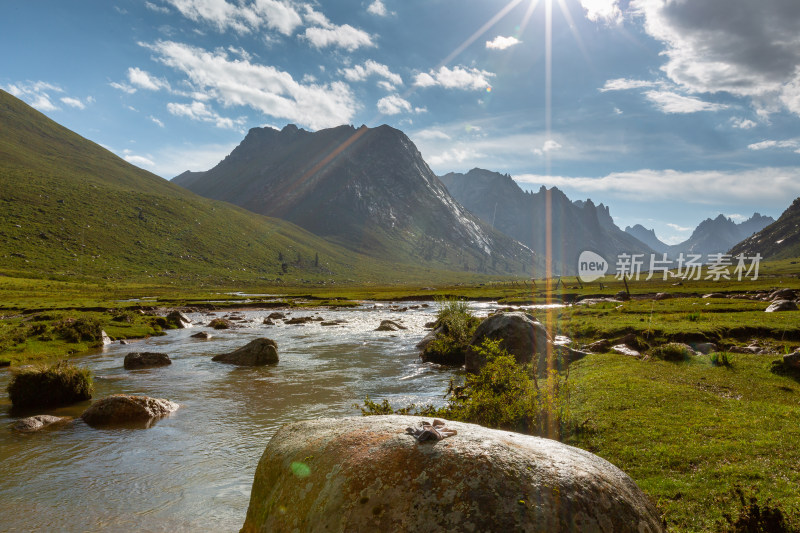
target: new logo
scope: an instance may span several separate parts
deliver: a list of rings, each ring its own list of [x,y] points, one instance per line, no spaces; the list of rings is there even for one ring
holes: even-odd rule
[[[578,273],[579,279],[583,282],[591,282],[603,277],[608,270],[608,263],[603,257],[596,253],[591,251],[584,251],[579,255],[578,266]]]

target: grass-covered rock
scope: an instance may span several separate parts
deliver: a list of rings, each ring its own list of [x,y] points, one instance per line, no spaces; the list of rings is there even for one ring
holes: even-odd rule
[[[38,407],[51,407],[71,404],[90,399],[93,393],[93,383],[92,374],[89,369],[78,367],[63,360],[51,366],[39,366],[15,371],[7,389],[13,406],[17,408]]]
[[[464,364],[466,351],[476,328],[480,324],[480,320],[472,314],[468,307],[468,302],[456,299],[440,300],[440,309],[437,314],[437,319],[432,334],[421,343],[421,358],[425,361],[439,364],[460,366]]]
[[[693,354],[693,353],[690,347],[681,343],[667,343],[652,349],[649,354],[652,357],[668,361],[684,361],[689,359]]]

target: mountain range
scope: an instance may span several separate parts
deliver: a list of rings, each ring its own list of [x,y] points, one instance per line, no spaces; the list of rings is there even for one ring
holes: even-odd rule
[[[454,200],[440,180],[430,169],[414,145],[403,132],[385,125],[374,128],[343,126],[311,132],[289,125],[280,130],[269,128],[253,128],[236,148],[214,168],[204,172],[184,173],[174,178],[173,182],[203,196],[232,203],[257,213],[288,220],[325,239],[356,252],[397,262],[412,262],[423,266],[501,274],[541,272],[530,249],[482,221]]]
[[[687,254],[698,254],[705,257],[715,253],[725,253],[740,242],[774,222],[774,218],[754,213],[752,217],[743,222],[737,224],[731,219],[721,214],[713,219],[709,218],[701,222],[695,229],[689,239],[676,245],[669,245],[659,240],[653,230],[649,230],[638,224],[632,227],[626,227],[625,231],[645,243],[658,253],[667,253],[669,257],[677,257],[680,253]]]
[[[104,148],[63,127],[4,91],[0,93],[0,256],[3,273],[133,280],[152,278],[215,284],[247,280],[266,282],[341,279],[388,281],[452,279],[453,271],[544,276],[546,254],[552,258],[551,275],[574,273],[579,252],[592,249],[611,262],[620,253],[650,253],[667,247],[643,227],[618,229],[607,206],[587,200],[571,201],[557,187],[525,193],[510,176],[479,169],[463,174],[434,175],[410,140],[401,131],[385,126],[375,128],[343,126],[311,133],[291,125],[281,129],[253,128],[239,146],[217,166],[205,172],[185,172],[171,182],[134,166]],[[688,241],[672,248],[700,253],[705,250],[759,252],[765,259],[800,256],[800,199],[775,222],[758,214],[740,225],[722,216],[702,222]]]
[[[542,186],[538,192],[525,192],[509,175],[476,168],[465,174],[450,173],[440,177],[442,181],[456,200],[496,229],[509,235],[530,247],[539,254],[551,257],[553,274],[575,274],[580,253],[585,250],[590,250],[601,255],[612,265],[616,263],[616,257],[623,253],[638,253],[649,254],[653,251],[638,239],[620,230],[614,223],[607,206],[594,204],[591,200],[573,202],[561,191],[555,187],[548,189]]]

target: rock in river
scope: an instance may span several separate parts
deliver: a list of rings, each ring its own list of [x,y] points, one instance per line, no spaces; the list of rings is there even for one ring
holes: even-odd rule
[[[145,396],[135,396],[119,394],[106,397],[96,401],[80,416],[88,425],[93,426],[113,425],[131,423],[148,423],[156,419],[164,417],[178,409],[178,404],[165,399],[158,399]]]
[[[125,369],[139,369],[144,368],[166,366],[172,363],[170,358],[166,353],[148,352],[131,352],[125,356],[123,365]]]
[[[168,314],[166,318],[168,323],[173,325],[178,328],[187,328],[192,327],[192,322],[186,315],[179,311],[173,310]]]
[[[392,415],[304,421],[285,425],[272,437],[257,467],[243,532],[292,531],[521,531],[574,532],[579,531],[656,533],[664,530],[656,508],[630,477],[610,463],[590,453],[552,440],[492,429],[470,424],[446,421],[447,427],[458,433],[442,441],[417,442],[405,429],[419,427],[424,418]]]
[[[259,366],[269,364],[275,364],[279,362],[276,341],[266,338],[259,338],[252,341],[246,345],[230,353],[217,355],[212,358],[213,361],[244,366]]]
[[[376,331],[395,331],[408,329],[397,322],[390,320],[383,320],[380,324],[376,329]]]
[[[22,432],[32,432],[37,431],[55,424],[61,424],[72,420],[72,417],[61,417],[49,415],[37,415],[18,420],[13,426],[13,429]]]
[[[556,350],[564,356],[567,361],[579,359],[587,354],[567,347],[554,345],[545,327],[534,317],[523,312],[505,312],[492,315],[483,321],[476,329],[466,353],[465,362],[466,371],[477,372],[486,364],[485,358],[475,350],[475,346],[480,346],[486,338],[494,340],[502,339],[501,345],[519,364],[532,363],[542,372],[546,370],[547,366],[546,362],[548,351]],[[539,358],[534,360],[534,354]]]

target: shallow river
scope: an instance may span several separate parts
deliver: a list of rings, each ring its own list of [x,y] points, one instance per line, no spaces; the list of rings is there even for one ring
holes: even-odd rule
[[[92,429],[79,420],[64,427],[25,435],[9,429],[14,420],[5,391],[10,372],[0,371],[3,398],[0,402],[0,531],[238,531],[244,521],[255,467],[270,437],[284,423],[308,418],[357,415],[366,395],[373,399],[388,398],[393,405],[441,403],[453,370],[419,362],[415,345],[427,332],[423,325],[434,319],[435,305],[398,312],[387,305],[368,303],[358,308],[342,310],[290,310],[287,317],[316,316],[347,321],[339,326],[322,326],[318,323],[266,326],[261,322],[273,310],[240,312],[247,320],[236,330],[212,331],[212,340],[192,339],[190,334],[209,329],[201,324],[229,312],[189,314],[196,326],[125,345],[115,344],[74,360],[95,372],[95,399],[115,393],[140,394],[179,402],[181,409],[149,428]],[[280,363],[270,367],[244,368],[212,362],[211,356],[233,350],[263,335],[277,341]],[[169,354],[174,363],[168,367],[131,371],[122,369],[123,356],[130,351],[161,351]],[[91,402],[27,414],[79,415]],[[374,331],[383,318],[398,321],[409,329],[395,332]],[[481,303],[472,306],[480,317],[496,305]],[[408,301],[399,307],[419,305]]]

